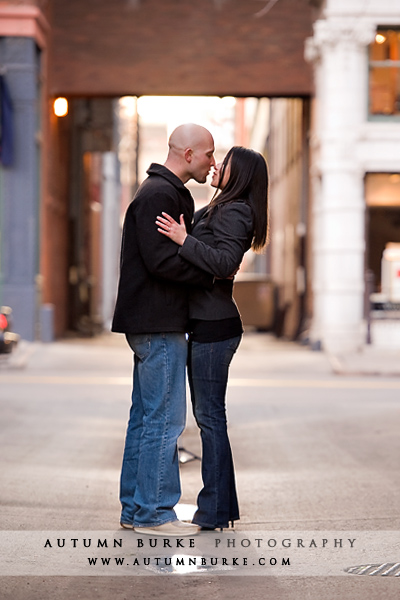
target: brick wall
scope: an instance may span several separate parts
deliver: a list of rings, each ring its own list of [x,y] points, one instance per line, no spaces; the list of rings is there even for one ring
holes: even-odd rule
[[[308,0],[278,0],[267,14],[256,16],[269,4],[267,0],[119,0],[53,0],[50,90],[52,94],[81,95],[202,94],[259,96],[272,95],[307,95],[311,93],[311,70],[303,57],[304,39],[311,34],[312,9]]]

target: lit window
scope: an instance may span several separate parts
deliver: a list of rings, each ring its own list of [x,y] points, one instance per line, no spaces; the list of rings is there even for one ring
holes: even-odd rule
[[[367,205],[371,207],[395,207],[400,208],[400,173],[367,173],[365,179],[365,193]]]
[[[400,30],[388,29],[380,28],[377,32],[374,42],[370,45],[369,60],[369,115],[385,117],[400,116]]]

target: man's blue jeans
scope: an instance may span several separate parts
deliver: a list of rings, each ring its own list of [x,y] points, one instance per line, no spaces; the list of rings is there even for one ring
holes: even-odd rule
[[[134,380],[130,416],[127,429],[120,484],[120,500],[122,505],[121,522],[138,526],[154,526],[177,520],[173,507],[178,503],[181,493],[177,441],[185,426],[186,414],[185,368],[187,357],[187,341],[184,333],[166,333],[162,334],[127,335],[127,340],[134,353]]]
[[[242,337],[238,336],[227,340],[209,343],[189,342],[189,355],[188,366],[189,382],[194,415],[201,432],[202,450],[202,471],[203,487],[198,496],[197,502],[198,508],[193,518],[193,522],[201,526],[212,528],[229,526],[229,521],[239,520],[239,511],[236,491],[233,461],[227,430],[225,399],[228,377],[229,366]]]

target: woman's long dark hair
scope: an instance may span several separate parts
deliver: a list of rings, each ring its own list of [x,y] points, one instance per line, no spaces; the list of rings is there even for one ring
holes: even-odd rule
[[[254,234],[252,242],[253,250],[259,251],[266,245],[268,233],[268,171],[266,161],[260,153],[240,146],[234,146],[229,150],[222,163],[218,187],[222,182],[228,163],[230,164],[230,174],[226,184],[222,190],[217,190],[210,203],[209,211],[211,216],[217,206],[233,201],[241,200],[246,202],[250,205],[253,214]]]

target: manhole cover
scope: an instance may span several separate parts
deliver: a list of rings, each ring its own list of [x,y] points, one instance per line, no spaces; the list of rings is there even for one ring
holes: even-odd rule
[[[400,577],[400,563],[384,563],[380,564],[370,564],[350,567],[344,570],[350,574],[361,575],[378,576],[387,576]]]

